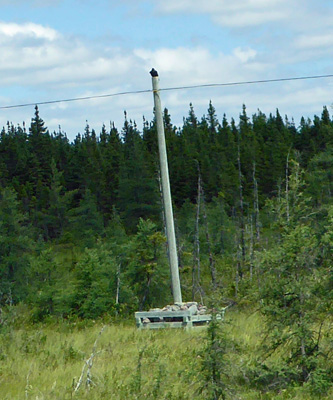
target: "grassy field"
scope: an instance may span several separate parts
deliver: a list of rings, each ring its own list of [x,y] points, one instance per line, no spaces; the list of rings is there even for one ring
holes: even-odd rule
[[[16,322],[15,327],[3,326],[0,335],[0,400],[85,399],[184,399],[205,398],[197,392],[202,383],[200,350],[204,346],[207,333],[205,328],[200,328],[189,331],[180,330],[138,331],[134,325],[134,320],[127,323],[94,321],[86,322],[59,322],[32,326],[24,322]],[[226,329],[231,343],[228,355],[230,367],[226,372],[228,376],[226,383],[230,399],[317,399],[305,388],[289,388],[279,393],[261,392],[252,388],[248,370],[259,355],[261,320],[257,314],[231,311],[227,315]],[[94,352],[90,370],[86,363]],[[324,398],[333,398],[333,391]]]

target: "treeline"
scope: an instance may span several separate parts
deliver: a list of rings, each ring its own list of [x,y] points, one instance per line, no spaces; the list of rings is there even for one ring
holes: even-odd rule
[[[11,187],[17,194],[21,209],[46,241],[60,238],[69,225],[68,209],[76,209],[85,202],[94,204],[105,228],[115,210],[119,213],[127,231],[134,232],[140,217],[160,221],[161,211],[159,189],[159,173],[155,124],[144,120],[142,132],[125,114],[124,125],[120,132],[112,125],[108,131],[104,125],[99,135],[87,124],[82,135],[78,134],[74,141],[70,143],[63,131],[49,133],[36,107],[35,115],[28,130],[8,123],[1,133],[0,152],[0,183],[2,188]],[[249,119],[244,105],[238,124],[233,120],[229,123],[224,115],[221,123],[217,120],[214,106],[210,103],[207,115],[198,120],[191,104],[188,117],[184,119],[183,127],[178,129],[172,125],[170,116],[165,109],[164,116],[172,191],[176,207],[181,208],[186,201],[196,204],[198,174],[200,173],[206,201],[210,203],[217,196],[223,197],[228,214],[239,207],[240,173],[245,206],[249,211],[252,207],[253,185],[257,188],[260,208],[266,200],[277,194],[286,178],[286,164],[294,158],[297,151],[297,159],[302,169],[316,170],[329,167],[325,161],[315,156],[329,157],[333,139],[333,129],[328,110],[324,108],[321,118],[315,117],[313,121],[302,119],[298,128],[285,117],[284,121],[278,112],[268,117],[259,111]],[[312,185],[314,201],[322,202],[330,196],[329,176],[323,185]]]
[[[218,120],[211,102],[205,115],[198,120],[192,105],[180,129],[173,125],[168,111],[164,109],[164,118],[175,219],[183,298],[226,305],[234,304],[256,306],[265,319],[267,358],[279,350],[280,361],[269,366],[264,362],[256,367],[253,378],[259,385],[280,388],[293,382],[310,383],[317,393],[327,393],[333,374],[331,351],[326,349],[332,310],[333,200],[333,122],[326,107],[312,121],[302,118],[299,126],[277,113],[266,116],[260,111],[248,118],[244,105],[238,121]],[[55,316],[63,318],[95,318],[105,315],[129,315],[134,311],[172,302],[162,210],[155,121],[143,121],[142,130],[125,115],[124,125],[120,131],[112,124],[98,133],[88,125],[71,143],[63,131],[49,133],[37,107],[29,128],[7,124],[0,134],[0,306],[4,307],[22,303],[28,305],[33,322]]]
[[[331,204],[333,155],[333,123],[325,106],[320,117],[315,116],[313,121],[302,119],[299,127],[278,112],[268,117],[259,111],[249,119],[244,105],[238,122],[225,118],[219,123],[211,101],[206,114],[199,121],[192,105],[182,127],[177,129],[172,124],[168,111],[164,109],[164,118],[172,192],[175,209],[180,261],[183,274],[190,270],[193,278],[183,279],[184,288],[194,297],[205,290],[196,277],[201,275],[200,258],[206,259],[207,269],[216,288],[218,279],[212,275],[226,276],[226,270],[214,260],[220,257],[220,262],[236,266],[229,274],[234,274],[232,295],[237,295],[238,285],[245,273],[253,274],[255,253],[276,243],[276,211],[271,204],[278,202],[281,214],[282,202],[285,201],[285,217],[288,222],[294,217],[296,200],[299,191],[306,196],[317,225],[324,224]],[[135,240],[142,230],[148,229],[163,236],[163,213],[161,202],[155,121],[143,121],[142,131],[125,114],[124,125],[120,132],[112,123],[109,129],[103,126],[99,135],[87,124],[83,133],[70,142],[63,131],[49,133],[36,105],[35,114],[28,129],[8,123],[1,133],[0,150],[1,223],[0,228],[1,301],[22,301],[37,281],[31,274],[31,260],[51,250],[49,257],[65,257],[66,275],[81,261],[82,250],[112,242],[107,238],[116,235],[116,240],[121,240],[120,228],[125,243]],[[161,299],[151,297],[151,282],[159,280],[153,266],[142,282],[149,283],[147,292],[134,302],[134,307],[148,305]],[[156,241],[149,239],[149,246],[165,246],[160,236]],[[141,284],[135,279],[125,283],[130,289]],[[58,267],[50,266],[49,277],[41,281],[49,280]],[[292,187],[295,179],[303,182],[298,187]],[[156,259],[156,254],[147,250],[149,258]],[[114,263],[129,265],[128,257],[122,257],[128,260]],[[66,264],[71,257],[71,268]]]

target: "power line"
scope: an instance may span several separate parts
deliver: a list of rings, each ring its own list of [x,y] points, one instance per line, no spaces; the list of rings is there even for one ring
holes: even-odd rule
[[[280,82],[294,81],[303,80],[308,80],[328,78],[332,78],[333,74],[327,74],[325,75],[317,75],[297,77],[281,78],[261,80],[246,81],[219,83],[204,84],[185,86],[162,88],[159,90],[162,91],[183,90],[201,88],[217,87],[236,86],[244,85],[257,84]],[[151,88],[146,90],[128,91],[115,93],[82,97],[54,100],[13,105],[1,106],[0,105],[0,109],[6,109],[19,108],[37,105],[45,105],[58,103],[80,101],[112,97],[127,95],[147,93],[152,92]]]
[[[160,89],[161,91],[176,90],[188,89],[201,88],[212,87],[235,86],[240,85],[259,84],[266,83],[281,82],[290,81],[305,80],[325,78],[332,78],[333,74],[329,74],[325,75],[320,75],[308,76],[298,77],[280,78],[263,80],[245,81],[235,82],[221,83],[203,84],[190,86],[174,87]]]
[[[153,90],[141,90],[137,91],[131,91],[114,93],[110,94],[98,95],[94,95],[90,96],[73,98],[56,100],[44,101],[40,102],[26,103],[16,105],[0,106],[0,109],[5,109],[18,108],[30,106],[41,105],[53,104],[57,103],[68,102],[80,101],[94,99],[111,97],[125,95],[131,94],[135,94],[151,92]]]

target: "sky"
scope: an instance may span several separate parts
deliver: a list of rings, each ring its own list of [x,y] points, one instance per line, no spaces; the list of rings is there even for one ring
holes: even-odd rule
[[[326,0],[116,0],[0,0],[0,107],[21,104],[152,89],[150,71],[153,66],[160,75],[160,88],[333,74],[333,1]],[[190,102],[199,120],[206,113],[211,100],[220,121],[225,113],[229,122],[233,117],[237,122],[244,103],[250,116],[259,110],[267,115],[275,113],[277,108],[298,126],[301,116],[312,119],[314,115],[320,115],[324,105],[332,112],[333,78],[168,91],[161,92],[162,107],[168,108],[173,123],[179,127],[188,114]],[[120,132],[124,121],[124,110],[141,130],[143,117],[151,121],[153,112],[152,92],[143,93],[39,106],[40,114],[50,131],[64,131],[70,140],[83,131],[87,123],[99,133],[103,124],[108,128],[113,121]],[[34,114],[34,106],[0,110],[0,128],[9,121],[16,125],[29,124]]]

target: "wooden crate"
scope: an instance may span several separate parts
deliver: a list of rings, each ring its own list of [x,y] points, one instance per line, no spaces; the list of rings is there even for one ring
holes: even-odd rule
[[[181,310],[177,311],[158,311],[136,312],[135,315],[136,324],[139,329],[149,329],[172,328],[181,328],[190,329],[193,327],[206,326],[211,321],[212,317],[210,314],[200,315],[194,314],[189,310]],[[224,318],[224,309],[222,312],[217,315],[218,320]]]

